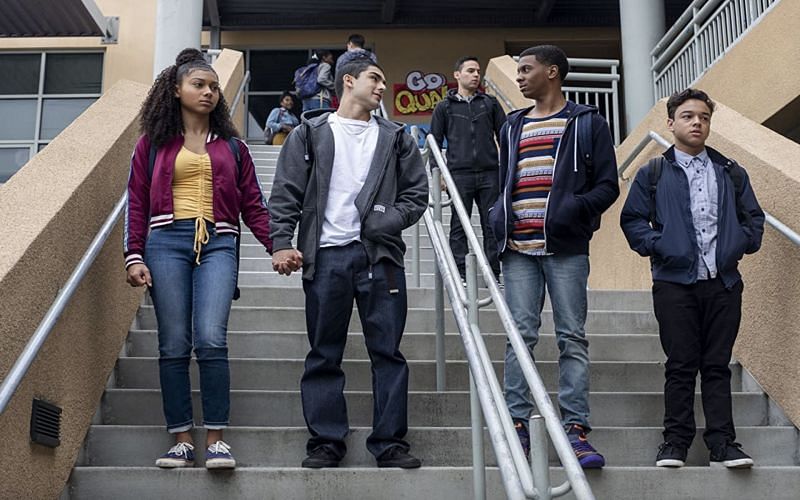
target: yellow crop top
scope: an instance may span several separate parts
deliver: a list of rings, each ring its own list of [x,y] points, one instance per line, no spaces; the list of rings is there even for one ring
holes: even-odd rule
[[[211,160],[208,154],[196,154],[182,146],[176,158],[172,185],[174,217],[175,220],[187,219],[195,219],[195,231],[194,250],[197,256],[196,263],[200,265],[200,253],[203,245],[208,243],[209,235],[205,221],[214,223],[213,208],[213,197]]]

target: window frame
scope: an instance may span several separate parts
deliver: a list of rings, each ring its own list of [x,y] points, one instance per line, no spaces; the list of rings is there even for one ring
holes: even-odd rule
[[[102,49],[89,49],[85,50],[67,49],[54,50],[50,49],[0,51],[0,55],[33,54],[40,54],[39,80],[36,94],[14,94],[0,95],[0,101],[6,100],[23,99],[36,100],[36,109],[34,135],[30,140],[6,139],[0,139],[0,148],[23,148],[28,147],[31,151],[29,159],[33,157],[40,149],[50,143],[53,139],[43,139],[41,131],[44,107],[44,101],[48,99],[99,99],[105,90],[105,83],[104,74],[106,61],[105,57],[106,51]],[[99,93],[75,94],[44,94],[44,88],[46,76],[45,74],[48,54],[74,54],[79,55],[98,54],[102,56]]]

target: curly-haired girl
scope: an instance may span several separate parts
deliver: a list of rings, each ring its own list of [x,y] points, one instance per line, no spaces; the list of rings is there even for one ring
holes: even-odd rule
[[[240,215],[259,241],[271,252],[272,243],[269,236],[269,215],[247,146],[239,139],[220,88],[217,74],[197,49],[185,49],[176,57],[176,64],[167,68],[157,77],[142,108],[140,125],[142,134],[132,155],[124,229],[124,250],[128,282],[133,286],[149,286],[158,325],[159,367],[163,406],[168,431],[175,437],[176,444],[155,462],[158,467],[169,468],[190,466],[195,462],[191,432],[193,422],[189,367],[192,347],[197,358],[202,396],[203,423],[207,431],[206,468],[232,468],[236,465],[229,446],[222,439],[223,429],[229,424],[230,382],[227,342],[227,323],[237,284],[237,243]]]

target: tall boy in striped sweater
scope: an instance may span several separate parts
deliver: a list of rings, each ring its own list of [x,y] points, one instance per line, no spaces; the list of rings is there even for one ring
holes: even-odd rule
[[[502,192],[490,215],[505,278],[505,293],[508,306],[531,353],[537,342],[546,287],[552,303],[559,354],[559,404],[563,423],[580,464],[585,468],[602,468],[606,460],[587,442],[586,435],[590,430],[588,345],[584,329],[587,311],[588,249],[593,232],[599,227],[600,215],[613,204],[619,194],[614,148],[608,125],[596,108],[581,105],[565,100],[561,87],[569,68],[566,56],[559,47],[545,45],[528,48],[520,54],[517,82],[523,95],[536,101],[536,105],[510,113],[501,133],[500,181]],[[504,383],[507,403],[526,454],[529,444],[527,421],[533,408],[528,387],[513,349],[508,345],[506,350]]]

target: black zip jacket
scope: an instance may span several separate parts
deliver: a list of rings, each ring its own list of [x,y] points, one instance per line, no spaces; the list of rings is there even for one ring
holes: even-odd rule
[[[449,89],[446,100],[439,102],[434,110],[431,122],[431,133],[441,148],[446,137],[447,140],[446,156],[450,172],[495,170],[498,166],[498,156],[495,136],[499,140],[501,128],[505,122],[505,116],[496,98],[479,91],[469,103],[458,98],[456,89]]]
[[[567,101],[568,119],[556,153],[553,183],[548,199],[545,217],[545,249],[550,254],[589,254],[589,240],[599,227],[601,214],[613,204],[619,195],[616,158],[613,143],[607,122],[594,107],[582,105]],[[511,207],[511,196],[514,186],[520,139],[524,118],[533,107],[511,112],[501,134],[500,149],[500,177],[501,195],[488,214],[500,255],[506,250],[507,241],[513,227],[513,211]]]

